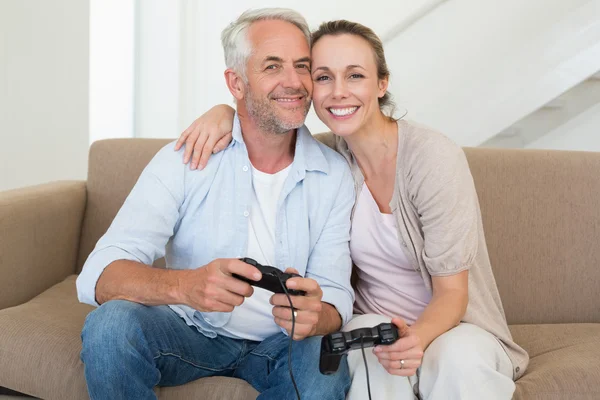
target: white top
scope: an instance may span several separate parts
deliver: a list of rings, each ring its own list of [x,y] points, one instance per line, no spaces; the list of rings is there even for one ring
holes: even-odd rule
[[[399,242],[396,219],[392,214],[381,213],[377,204],[365,183],[357,200],[352,226],[350,246],[352,258],[358,269],[359,280],[356,289],[355,311],[362,314],[371,313],[402,318],[409,324],[413,324],[430,301],[431,297],[419,272],[412,267]]]
[[[246,256],[251,258],[264,265],[275,266],[275,233],[277,204],[285,182],[289,174],[290,166],[274,174],[263,173],[252,166],[253,193],[251,199],[249,210],[249,224],[248,247]],[[235,308],[228,323],[222,327],[223,334],[232,338],[262,341],[268,337],[281,332],[281,328],[275,323],[272,313],[272,306],[269,301],[273,293],[262,288],[254,287],[254,295],[245,300],[241,306]]]

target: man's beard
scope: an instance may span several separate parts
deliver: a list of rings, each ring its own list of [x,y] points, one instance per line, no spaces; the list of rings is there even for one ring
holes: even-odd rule
[[[249,115],[260,130],[266,133],[283,134],[302,126],[310,108],[311,104],[311,100],[305,90],[294,90],[288,89],[283,92],[278,94],[278,96],[292,96],[299,95],[304,97],[304,103],[298,107],[302,109],[303,118],[299,121],[294,120],[294,118],[286,118],[279,115],[276,109],[276,105],[272,104],[271,97],[277,97],[270,94],[267,98],[256,96],[248,84],[246,87],[247,91],[246,106]]]

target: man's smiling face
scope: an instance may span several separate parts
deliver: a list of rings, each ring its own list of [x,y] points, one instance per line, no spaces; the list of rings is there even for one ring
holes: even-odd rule
[[[262,130],[275,133],[285,133],[302,126],[311,104],[312,82],[310,71],[310,49],[305,36],[300,29],[291,23],[278,20],[264,20],[253,23],[248,30],[248,38],[253,50],[247,62],[247,83],[244,98],[249,115]]]

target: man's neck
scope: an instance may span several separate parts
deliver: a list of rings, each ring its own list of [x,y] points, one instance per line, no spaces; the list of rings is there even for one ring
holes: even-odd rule
[[[244,141],[248,151],[249,158],[253,166],[260,171],[271,174],[277,173],[291,164],[294,157],[296,138],[297,134],[296,130],[292,130],[283,134],[279,133],[265,132],[258,128],[255,122],[245,112],[238,110],[238,115]]]

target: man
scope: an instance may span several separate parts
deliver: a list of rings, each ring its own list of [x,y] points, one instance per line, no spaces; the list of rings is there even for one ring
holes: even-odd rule
[[[181,152],[174,152],[172,143],[161,150],[147,166],[110,227],[90,255],[76,284],[80,301],[98,306],[87,318],[82,333],[82,355],[89,394],[92,399],[156,399],[152,387],[180,385],[207,376],[232,376],[247,380],[261,393],[259,399],[292,399],[296,397],[288,367],[288,346],[293,314],[286,296],[255,287],[231,275],[237,274],[255,281],[261,280],[258,269],[238,259],[247,256],[263,264],[298,273],[303,277],[290,279],[287,288],[306,291],[306,296],[292,296],[296,320],[291,361],[296,383],[303,398],[344,399],[350,383],[346,364],[332,377],[318,373],[320,336],[337,330],[351,318],[354,296],[350,283],[351,262],[348,247],[351,209],[354,201],[354,190],[347,163],[336,153],[314,140],[303,124],[311,99],[309,31],[303,18],[291,10],[265,9],[246,13],[224,30],[222,37],[227,67],[225,74],[227,85],[238,104],[232,142],[226,150],[212,157],[204,171],[192,170],[181,162]],[[152,263],[165,255],[169,269],[151,268]]]

